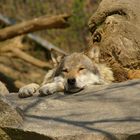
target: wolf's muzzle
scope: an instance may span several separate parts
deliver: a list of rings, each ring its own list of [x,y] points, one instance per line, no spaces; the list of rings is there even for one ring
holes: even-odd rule
[[[75,78],[69,78],[68,80],[67,78],[67,83],[65,87],[64,92],[67,94],[71,94],[76,93],[82,90],[82,88],[77,87],[76,80]]]

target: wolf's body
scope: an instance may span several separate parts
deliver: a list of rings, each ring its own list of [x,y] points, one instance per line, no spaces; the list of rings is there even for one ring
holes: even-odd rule
[[[94,57],[98,55],[95,51],[92,54],[90,51],[90,55],[82,53],[74,53],[63,58],[61,60],[57,66],[53,69],[49,71],[48,72],[46,75],[44,80],[41,86],[37,84],[33,83],[23,87],[19,90],[19,97],[27,97],[31,96],[36,93],[40,95],[49,95],[58,92],[63,91],[69,93],[74,93],[79,91],[90,85],[98,85],[107,84],[111,83],[114,79],[113,74],[110,68],[104,65],[105,64],[100,64],[96,63],[93,59],[95,59]]]

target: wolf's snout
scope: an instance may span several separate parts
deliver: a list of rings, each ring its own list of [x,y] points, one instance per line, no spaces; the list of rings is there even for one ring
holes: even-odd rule
[[[65,86],[65,93],[74,93],[78,92],[84,88],[82,88],[78,87],[77,84],[76,78],[68,78],[67,80],[67,84]]]
[[[71,79],[67,79],[67,83],[72,86],[75,85],[76,81],[76,79],[74,78],[69,78]]]

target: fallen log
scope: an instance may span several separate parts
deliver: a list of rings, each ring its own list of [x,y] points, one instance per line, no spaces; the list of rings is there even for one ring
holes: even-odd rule
[[[53,50],[61,54],[66,55],[67,55],[67,53],[61,49],[54,45],[50,42],[45,39],[42,38],[37,35],[35,35],[31,33],[28,33],[26,37],[30,39],[44,48],[50,51]],[[1,14],[0,15],[0,24],[7,26],[11,25],[16,24],[16,20],[14,19],[10,19],[7,17]]]
[[[17,71],[3,64],[0,64],[0,72],[5,74],[9,76],[10,77],[14,77],[15,79],[19,79],[19,78],[21,74]]]
[[[38,67],[43,68],[47,67],[48,68],[52,68],[52,65],[49,63],[45,62],[33,57],[33,56],[30,55],[17,48],[14,48],[14,49],[8,46],[9,47],[4,47],[0,49],[0,51],[4,53],[5,52],[9,52],[9,51],[13,53],[11,54],[8,53],[8,55],[17,57],[25,61]]]
[[[68,53],[57,47],[53,45],[53,44],[46,40],[36,35],[30,34],[28,34],[27,37],[35,42],[40,45],[44,47],[42,48],[44,48],[50,51],[54,50],[55,51],[61,54],[65,55],[69,54]]]
[[[36,31],[45,29],[60,28],[64,28],[69,27],[69,22],[68,24],[67,19],[71,16],[68,14],[61,14],[63,15],[59,15],[48,17],[49,16],[44,16],[37,18],[27,21],[25,21],[21,23],[16,24],[0,30],[0,41],[4,41],[4,40],[12,38],[19,35],[27,34],[27,33]]]

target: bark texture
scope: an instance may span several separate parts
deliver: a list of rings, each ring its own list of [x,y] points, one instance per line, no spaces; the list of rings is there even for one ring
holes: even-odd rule
[[[69,26],[69,22],[68,24],[67,19],[71,16],[67,14],[62,14],[64,15],[59,15],[48,17],[49,16],[44,16],[37,18],[27,21],[11,26],[0,30],[0,41],[4,41],[4,40],[12,38],[19,35],[25,34],[27,33],[36,31],[44,29],[61,28],[65,28]]]

